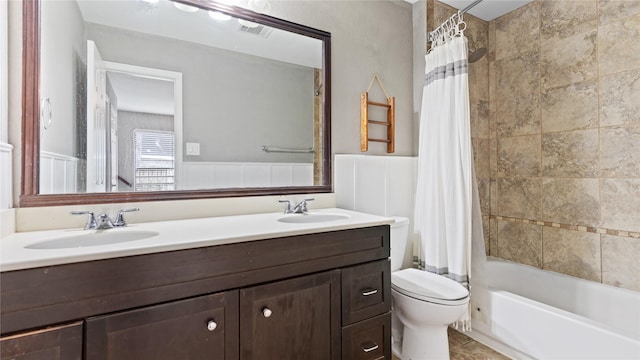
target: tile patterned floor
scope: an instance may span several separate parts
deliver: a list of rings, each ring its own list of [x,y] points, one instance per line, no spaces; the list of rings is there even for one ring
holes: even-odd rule
[[[450,328],[448,329],[449,337],[450,360],[508,360],[509,358],[482,344],[476,341],[462,333]],[[393,356],[393,360],[401,360],[394,356]]]

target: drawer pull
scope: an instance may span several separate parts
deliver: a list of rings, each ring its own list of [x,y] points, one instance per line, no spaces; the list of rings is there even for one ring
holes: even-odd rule
[[[363,347],[361,344],[361,349],[366,353],[373,351],[379,348],[379,347],[376,343],[372,342],[373,343],[365,344]]]
[[[377,293],[379,291],[376,289],[366,289],[362,291],[362,295],[365,296],[369,296]]]
[[[212,320],[210,320],[207,324],[207,329],[210,331],[214,331],[217,327],[217,323]]]

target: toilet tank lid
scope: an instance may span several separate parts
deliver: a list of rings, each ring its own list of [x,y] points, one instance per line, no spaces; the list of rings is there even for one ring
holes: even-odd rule
[[[396,221],[394,223],[390,224],[391,228],[401,227],[404,226],[408,225],[409,221],[409,219],[405,217],[394,216],[390,217],[392,218]]]

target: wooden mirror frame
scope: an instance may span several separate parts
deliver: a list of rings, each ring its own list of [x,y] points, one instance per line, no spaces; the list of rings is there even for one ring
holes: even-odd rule
[[[324,92],[322,138],[323,143],[322,154],[322,185],[308,186],[257,188],[239,188],[145,192],[72,193],[64,194],[39,194],[40,142],[39,94],[40,78],[40,13],[39,0],[23,0],[23,35],[22,120],[22,158],[21,169],[22,173],[20,207],[50,206],[82,204],[132,202],[251,196],[314,193],[328,193],[332,191],[331,174],[331,94],[330,90],[331,78],[331,34],[326,32],[238,7],[221,4],[205,0],[180,0],[179,2],[221,12],[242,19],[321,40],[323,44],[323,88]]]

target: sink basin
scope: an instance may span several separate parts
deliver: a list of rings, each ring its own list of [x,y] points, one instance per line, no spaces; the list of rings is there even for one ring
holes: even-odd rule
[[[305,214],[293,214],[287,215],[278,219],[279,222],[290,223],[317,223],[334,221],[348,219],[350,216],[339,214],[328,214],[324,213],[314,214],[309,213]]]
[[[144,231],[128,230],[124,231],[112,230],[103,230],[101,231],[95,231],[78,235],[71,235],[43,241],[32,244],[24,247],[30,249],[64,249],[90,247],[114,244],[142,240],[156,236],[160,233],[152,231]]]

